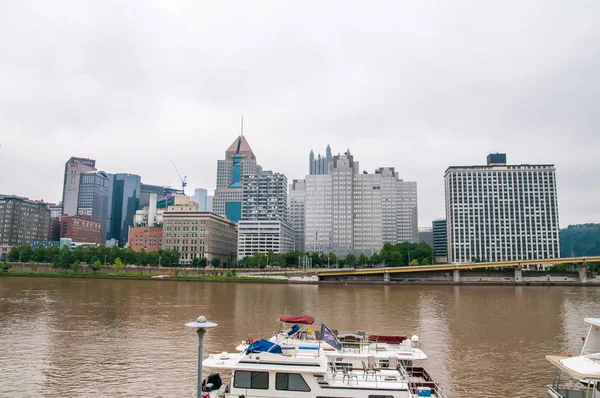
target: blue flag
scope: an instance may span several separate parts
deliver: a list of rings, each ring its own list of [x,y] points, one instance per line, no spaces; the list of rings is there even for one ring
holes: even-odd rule
[[[321,337],[323,341],[330,345],[338,350],[342,350],[342,345],[333,332],[323,324],[321,326]]]

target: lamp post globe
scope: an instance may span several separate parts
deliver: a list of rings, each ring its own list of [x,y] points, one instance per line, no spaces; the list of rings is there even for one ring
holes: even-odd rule
[[[203,350],[203,340],[206,330],[218,326],[218,324],[207,321],[206,316],[199,316],[196,321],[187,323],[184,325],[187,327],[195,328],[199,338],[198,343],[198,356],[197,393],[197,397],[200,398],[202,393],[202,372]]]

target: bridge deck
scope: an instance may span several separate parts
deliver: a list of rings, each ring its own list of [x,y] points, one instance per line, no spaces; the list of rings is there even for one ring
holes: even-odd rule
[[[567,258],[545,259],[499,262],[485,262],[475,263],[453,264],[422,265],[414,266],[387,267],[381,268],[353,268],[322,270],[317,271],[316,275],[320,277],[330,276],[353,275],[367,275],[389,273],[405,273],[433,271],[440,271],[469,269],[492,268],[498,267],[502,268],[511,267],[521,267],[530,265],[569,264],[593,262],[600,262],[600,256],[592,257],[577,257]]]

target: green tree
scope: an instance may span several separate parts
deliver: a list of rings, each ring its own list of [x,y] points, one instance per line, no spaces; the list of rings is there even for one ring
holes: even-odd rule
[[[60,252],[60,248],[57,246],[51,246],[46,249],[46,250],[44,262],[47,263],[54,263],[55,258],[59,256]]]
[[[122,270],[124,267],[124,265],[120,257],[116,257],[112,266],[113,269],[118,270]]]
[[[5,261],[2,265],[2,271],[4,272],[8,272],[8,271],[12,266],[13,265],[6,262]]]
[[[200,258],[198,257],[193,257],[191,261],[191,266],[197,268],[198,268],[200,263]]]
[[[14,248],[13,246],[7,255],[6,260],[9,262],[15,262],[19,261],[20,251],[21,248],[16,246]]]
[[[206,267],[208,264],[207,258],[205,257],[201,257],[199,261],[199,267],[202,268],[206,268]]]
[[[211,265],[216,268],[220,267],[221,263],[221,260],[217,257],[213,257],[211,260]]]
[[[409,264],[410,266],[414,266],[419,265],[419,261],[416,259],[412,259],[414,260],[411,260]]]
[[[80,262],[79,261],[75,261],[70,265],[70,269],[75,273],[77,273],[79,270],[80,266]]]
[[[100,261],[98,260],[97,260],[93,262],[92,263],[90,266],[94,274],[99,270],[101,269],[102,265]]]
[[[46,259],[47,255],[47,250],[45,246],[41,245],[38,245],[34,250],[33,257],[32,255],[32,260],[39,263],[44,263],[48,261]]]
[[[358,258],[358,264],[361,264],[359,265],[364,266],[368,264],[369,260],[369,258],[363,253],[361,253]]]
[[[348,253],[350,254],[347,254],[344,260],[344,264],[350,267],[354,267],[355,266],[357,262],[357,258],[356,257],[353,253]]]
[[[30,261],[28,262],[28,266],[32,271],[36,271],[37,269],[37,263],[34,261]]]
[[[381,258],[378,253],[373,253],[370,258],[370,263],[374,265],[379,265],[381,262]]]
[[[19,261],[23,263],[31,261],[33,258],[34,251],[30,245],[26,245],[21,247],[20,252],[20,257]]]

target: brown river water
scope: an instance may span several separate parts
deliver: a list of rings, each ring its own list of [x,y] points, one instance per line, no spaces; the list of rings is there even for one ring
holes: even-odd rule
[[[279,314],[310,314],[331,328],[352,332],[361,328],[374,333],[419,335],[428,358],[423,364],[450,397],[545,397],[545,387],[555,372],[543,357],[548,354],[578,353],[587,330],[583,317],[600,316],[600,287],[463,286],[301,285],[246,283],[39,278],[35,277],[0,277],[0,397],[192,397],[196,381],[197,335],[183,325],[201,315],[220,325],[205,334],[205,352],[234,351],[235,346],[249,336],[268,337],[277,329]]]

